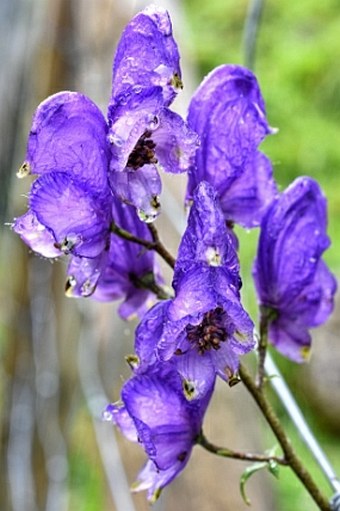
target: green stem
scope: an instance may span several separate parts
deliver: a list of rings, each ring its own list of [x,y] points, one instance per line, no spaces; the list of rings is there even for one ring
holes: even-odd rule
[[[263,392],[262,388],[258,388],[251,376],[245,367],[240,364],[239,373],[244,384],[258,405],[280,444],[284,454],[284,457],[288,464],[300,480],[316,503],[322,511],[331,511],[330,505],[327,499],[320,491],[312,477],[295,452],[279,420]]]
[[[268,462],[273,461],[281,465],[287,465],[287,462],[284,458],[280,457],[261,454],[246,453],[232,450],[214,445],[205,437],[202,430],[197,439],[197,443],[203,447],[203,448],[212,453],[219,456],[241,460],[254,462],[258,461],[263,462]]]

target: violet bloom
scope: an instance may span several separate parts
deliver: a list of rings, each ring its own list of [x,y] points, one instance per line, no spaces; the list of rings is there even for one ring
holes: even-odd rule
[[[318,184],[310,178],[302,177],[297,179],[275,200],[263,219],[257,255],[253,272],[260,303],[271,320],[269,327],[269,339],[282,354],[297,362],[305,361],[309,353],[311,342],[309,328],[317,326],[326,321],[333,308],[333,299],[336,288],[336,280],[320,257],[329,246],[330,242],[326,233],[327,221],[326,200]]]
[[[161,167],[165,172],[174,173],[181,173],[187,171],[191,164],[198,144],[198,137],[188,126],[181,117],[164,106],[163,92],[161,87],[154,87],[144,88],[140,86],[134,86],[120,95],[109,107],[109,121],[110,125],[108,139],[111,145],[110,182],[113,192],[123,201],[135,206],[139,216],[143,221],[151,222],[160,214],[160,204],[161,182],[158,171]]]
[[[168,12],[161,7],[151,5],[135,16],[126,27],[119,41],[113,64],[112,89],[112,103],[123,92],[136,84],[146,88],[159,85],[162,89],[164,105],[168,106],[174,99],[178,90],[182,88],[179,51],[173,37],[171,21]]]
[[[109,157],[109,150],[106,142],[107,124],[101,112],[91,100],[79,93],[61,92],[50,97],[40,104],[34,116],[28,140],[26,159],[18,174],[20,178],[30,173],[38,175],[32,186],[29,197],[29,211],[15,222],[14,229],[32,249],[47,257],[56,257],[65,253],[81,257],[96,258],[103,252],[109,241],[111,216],[111,193],[108,185],[107,172]]]
[[[30,173],[38,175],[32,186],[29,196],[29,211],[16,220],[13,227],[31,249],[48,258],[53,258],[66,254],[71,254],[66,291],[69,296],[93,296],[100,299],[126,298],[126,302],[119,311],[125,318],[136,312],[144,312],[150,294],[141,288],[142,279],[154,272],[154,256],[136,245],[120,239],[111,233],[110,227],[112,220],[135,235],[150,239],[150,232],[140,221],[132,208],[123,205],[113,197],[108,183],[109,149],[107,142],[107,124],[101,112],[91,100],[81,94],[69,92],[61,92],[46,99],[38,108],[34,116],[28,142],[26,159],[19,172],[22,177]]]
[[[188,120],[189,126],[199,134],[201,143],[196,155],[195,163],[189,171],[189,179],[186,196],[187,203],[192,200],[193,192],[199,182],[204,180],[212,184],[217,190],[225,218],[249,228],[259,225],[264,212],[277,192],[272,173],[271,161],[258,150],[258,146],[267,135],[273,132],[266,119],[264,102],[256,78],[252,72],[240,66],[234,65],[222,65],[211,72],[203,81],[192,98],[189,109]]]
[[[241,305],[239,290],[241,286],[238,261],[233,241],[228,232],[215,192],[209,184],[202,182],[194,194],[194,200],[188,220],[188,226],[181,242],[175,269],[173,284],[176,293],[174,299],[159,303],[145,315],[136,332],[136,350],[140,363],[139,371],[147,370],[158,359],[171,362],[182,376],[184,391],[188,400],[201,398],[212,385],[217,374],[226,381],[231,380],[237,371],[239,363],[239,356],[248,352],[254,347],[253,330],[253,323]]]
[[[108,111],[109,126],[110,126],[108,139],[111,149],[111,157],[109,178],[112,190],[119,199],[135,206],[142,221],[151,222],[160,214],[161,181],[157,170],[161,167],[165,172],[178,173],[187,171],[191,164],[198,144],[198,137],[187,125],[179,115],[168,109],[178,90],[182,87],[178,48],[173,38],[171,22],[167,11],[159,7],[151,6],[135,16],[125,29],[119,42],[113,66],[112,93]]]
[[[203,399],[190,403],[183,397],[179,375],[168,366],[160,366],[156,371],[134,376],[124,384],[122,391],[122,402],[109,405],[103,413],[104,419],[111,421],[119,427],[122,432],[129,440],[141,443],[148,457],[148,461],[139,474],[136,483],[132,486],[133,491],[147,490],[148,499],[152,504],[157,500],[163,488],[171,482],[185,467],[190,457],[192,449],[201,430],[203,418],[214,387],[210,388]]]

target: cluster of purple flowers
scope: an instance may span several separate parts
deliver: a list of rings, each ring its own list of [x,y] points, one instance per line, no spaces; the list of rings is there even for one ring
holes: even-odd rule
[[[62,92],[47,99],[37,108],[29,136],[26,159],[19,172],[20,177],[33,173],[37,175],[30,192],[28,213],[15,220],[14,229],[33,250],[48,258],[70,254],[66,292],[70,296],[92,296],[100,300],[124,299],[119,311],[123,319],[137,313],[141,318],[135,337],[135,356],[130,358],[133,375],[123,386],[121,402],[108,405],[103,418],[114,422],[130,440],[141,442],[149,459],[139,476],[135,490],[147,489],[149,501],[154,501],[162,490],[184,467],[201,430],[203,418],[218,376],[232,384],[239,368],[239,357],[255,349],[254,325],[241,303],[237,238],[232,229],[234,222],[248,228],[260,226],[259,248],[254,267],[254,277],[261,307],[271,318],[269,329],[270,340],[281,353],[296,361],[305,360],[311,341],[308,329],[325,321],[332,309],[336,286],[334,278],[320,257],[330,244],[326,232],[326,202],[317,183],[308,177],[297,179],[284,193],[279,193],[273,177],[271,162],[258,148],[262,140],[274,131],[267,123],[264,102],[254,73],[240,66],[223,64],[207,76],[193,95],[186,121],[169,108],[182,84],[178,49],[173,37],[169,15],[164,9],[153,6],[136,15],[123,32],[114,60],[111,98],[106,119],[91,100],[79,93]],[[116,225],[140,239],[152,241],[148,226],[160,213],[161,181],[158,169],[173,173],[188,172],[187,203],[191,207],[186,230],[180,243],[172,283],[174,295],[148,308],[152,294],[145,282],[163,283],[152,252],[117,235],[111,226]]]

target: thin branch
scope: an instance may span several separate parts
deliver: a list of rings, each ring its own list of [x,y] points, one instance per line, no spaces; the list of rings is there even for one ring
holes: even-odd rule
[[[153,223],[149,223],[148,226],[150,232],[153,240],[155,244],[158,248],[157,252],[164,258],[173,269],[175,265],[175,259],[167,250],[160,240],[157,229],[156,228]]]
[[[267,350],[268,340],[268,330],[270,322],[274,319],[276,315],[275,311],[267,307],[261,306],[260,311],[260,333],[258,348],[258,365],[257,384],[258,388],[262,388],[265,376],[265,362]]]
[[[164,287],[160,285],[155,281],[154,274],[151,272],[141,277],[134,275],[130,275],[130,281],[134,284],[136,288],[147,289],[154,293],[159,300],[166,300],[172,298],[172,295],[170,294],[169,290]]]
[[[322,511],[331,511],[330,505],[327,499],[320,491],[317,485],[308,471],[304,466],[292,447],[291,443],[284,430],[279,420],[262,390],[258,388],[251,376],[245,367],[240,364],[239,373],[244,384],[258,405],[281,446],[288,464],[300,480],[311,496]]]
[[[148,250],[153,250],[159,254],[169,265],[172,268],[174,268],[175,260],[172,255],[168,252],[157,236],[156,240],[151,241],[140,238],[134,235],[128,231],[122,228],[117,225],[112,221],[110,226],[111,232],[115,234],[128,241],[133,242],[145,247]]]
[[[197,443],[205,449],[210,452],[216,455],[223,457],[231,458],[240,460],[245,461],[258,462],[256,461],[264,462],[268,462],[273,461],[281,465],[288,465],[287,461],[282,457],[273,456],[262,454],[245,453],[217,446],[213,444],[204,436],[203,432],[201,432],[197,439]]]

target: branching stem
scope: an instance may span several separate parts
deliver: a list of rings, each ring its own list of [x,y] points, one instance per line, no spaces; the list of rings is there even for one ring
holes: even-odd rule
[[[331,511],[330,503],[320,491],[312,477],[295,452],[279,420],[266,397],[262,388],[258,388],[249,372],[244,366],[240,365],[239,372],[241,378],[245,386],[256,402],[261,410],[263,415],[267,421],[280,444],[284,454],[284,458],[288,464],[302,483],[316,503],[322,511]]]
[[[245,461],[258,462],[268,462],[273,461],[281,465],[288,465],[287,461],[282,457],[272,456],[263,454],[259,454],[247,453],[236,451],[226,448],[217,446],[213,444],[204,436],[203,432],[201,432],[197,439],[197,443],[202,446],[206,450],[216,455],[223,457],[231,458]]]
[[[136,243],[144,247],[148,250],[153,250],[159,254],[169,265],[173,269],[175,264],[175,260],[173,256],[169,253],[165,247],[161,242],[159,238],[155,227],[153,225],[151,229],[150,225],[149,223],[149,228],[153,237],[153,241],[143,239],[138,237],[134,235],[128,231],[120,227],[112,221],[110,226],[113,233],[128,241]]]

